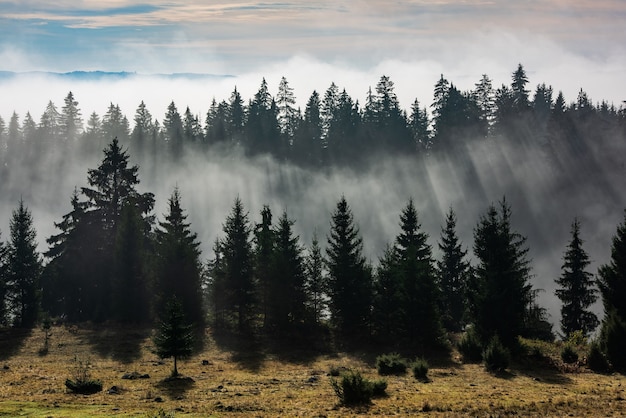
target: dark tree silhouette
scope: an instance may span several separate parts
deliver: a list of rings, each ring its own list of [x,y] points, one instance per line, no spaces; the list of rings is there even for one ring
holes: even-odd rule
[[[338,203],[336,209],[332,215],[330,235],[328,236],[327,259],[327,264],[329,275],[329,288],[331,319],[332,323],[341,334],[348,337],[357,337],[367,334],[370,317],[370,310],[372,295],[372,285],[371,270],[362,254],[362,240],[358,228],[354,222],[352,213],[345,198],[343,196]]]
[[[32,327],[37,323],[40,307],[40,278],[42,270],[42,261],[37,249],[36,234],[31,213],[21,199],[18,208],[13,211],[10,223],[10,240],[7,247],[8,252],[6,278],[8,302],[14,326],[27,328]]]
[[[559,287],[555,292],[562,303],[561,312],[561,329],[566,339],[575,331],[581,331],[585,336],[589,336],[596,328],[599,323],[597,316],[588,309],[597,299],[596,290],[594,286],[594,279],[592,274],[585,270],[590,263],[588,255],[582,246],[584,241],[580,238],[580,222],[576,218],[571,227],[572,238],[565,253],[561,277],[555,280]]]
[[[168,202],[169,211],[165,216],[165,220],[159,223],[159,227],[156,231],[156,262],[158,293],[158,311],[163,310],[168,299],[174,296],[180,301],[185,317],[197,326],[204,325],[204,313],[202,305],[201,270],[199,243],[196,234],[192,232],[181,205],[181,198],[179,190],[175,188]]]
[[[467,251],[463,250],[456,232],[456,215],[451,207],[446,217],[446,225],[442,229],[439,247],[442,253],[441,260],[437,261],[437,270],[438,282],[441,293],[441,311],[443,324],[448,331],[459,332],[463,327],[466,314],[466,306],[467,284],[470,272],[470,264],[466,259]]]
[[[503,345],[509,349],[517,347],[517,338],[522,332],[527,311],[533,300],[534,295],[530,283],[530,263],[527,257],[528,250],[525,237],[512,230],[510,207],[504,199],[500,202],[500,211],[492,204],[486,214],[481,217],[474,231],[474,253],[478,262],[470,284],[470,312],[474,326],[484,346],[495,336],[498,336]]]
[[[164,312],[161,317],[158,332],[153,339],[156,349],[156,354],[161,358],[167,358],[172,357],[174,362],[172,376],[175,377],[179,375],[177,364],[178,359],[188,358],[192,353],[194,341],[193,326],[186,320],[183,307],[174,296],[167,301]]]
[[[603,302],[605,315],[602,325],[600,337],[600,345],[611,363],[616,370],[622,372],[626,371],[626,358],[624,354],[626,350],[626,299],[623,295],[626,295],[626,211],[624,221],[618,225],[616,233],[612,241],[610,262],[600,267],[598,283]]]

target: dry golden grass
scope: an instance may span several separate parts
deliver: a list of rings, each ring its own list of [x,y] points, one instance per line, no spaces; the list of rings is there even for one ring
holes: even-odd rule
[[[54,327],[47,355],[40,352],[44,339],[43,332],[38,330],[26,333],[12,330],[0,332],[0,416],[70,417],[111,416],[156,416],[159,409],[167,416],[211,416],[248,417],[282,416],[332,417],[366,415],[391,416],[408,416],[426,412],[433,416],[626,416],[626,379],[620,375],[600,375],[581,369],[574,373],[563,373],[554,369],[529,365],[517,365],[506,375],[494,376],[484,371],[483,366],[462,364],[453,357],[442,366],[430,365],[430,383],[420,383],[411,376],[388,376],[387,397],[374,399],[370,405],[354,408],[340,407],[326,375],[331,368],[342,367],[358,369],[368,378],[379,379],[371,361],[342,353],[330,355],[310,356],[300,351],[292,355],[261,353],[255,344],[225,339],[218,344],[210,337],[206,350],[179,365],[179,371],[194,381],[163,382],[171,373],[171,360],[162,362],[151,352],[152,344],[148,332],[134,329],[101,330],[97,329]],[[104,382],[104,392],[86,396],[67,393],[64,383],[72,374],[73,358],[90,359],[92,376]],[[133,372],[150,375],[147,379],[125,380],[121,376]],[[113,385],[119,389],[117,394],[106,393]]]

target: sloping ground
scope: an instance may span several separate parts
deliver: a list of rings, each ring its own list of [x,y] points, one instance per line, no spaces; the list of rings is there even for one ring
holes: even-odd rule
[[[0,332],[0,416],[70,417],[87,416],[292,416],[323,416],[332,417],[361,415],[406,416],[427,412],[434,416],[626,416],[626,379],[620,375],[600,375],[581,369],[574,373],[562,373],[555,369],[530,365],[520,366],[501,376],[487,374],[481,365],[465,365],[453,359],[444,367],[430,367],[430,383],[420,383],[409,375],[388,377],[387,397],[375,399],[370,405],[356,408],[339,407],[327,375],[331,368],[347,367],[359,369],[366,377],[379,378],[371,363],[344,353],[319,356],[294,355],[290,356],[262,353],[254,349],[253,343],[245,350],[220,349],[211,338],[203,352],[179,364],[179,371],[187,378],[164,382],[171,372],[171,360],[161,361],[152,353],[149,332],[144,330],[53,327],[47,354],[43,352],[44,336],[42,331],[22,332],[12,330]],[[103,380],[103,392],[87,396],[68,393],[63,382],[74,376],[75,358],[92,363],[89,369],[93,378]],[[122,379],[124,375],[134,373],[135,379]]]

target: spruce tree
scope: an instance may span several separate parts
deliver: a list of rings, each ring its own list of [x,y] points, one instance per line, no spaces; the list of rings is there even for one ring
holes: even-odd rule
[[[474,230],[474,253],[478,263],[470,283],[470,311],[472,320],[481,342],[485,345],[496,335],[508,349],[517,347],[517,338],[524,329],[524,323],[528,308],[533,306],[534,296],[530,283],[530,262],[527,257],[528,251],[526,244],[526,238],[512,229],[510,207],[504,199],[500,202],[500,211],[492,204],[486,214],[482,216]]]
[[[305,262],[306,280],[305,287],[307,294],[308,307],[312,317],[312,321],[315,326],[321,323],[323,313],[327,310],[327,279],[324,268],[325,262],[319,242],[316,234],[314,234]]]
[[[466,304],[467,282],[469,278],[470,270],[470,265],[465,259],[467,251],[462,249],[456,231],[456,215],[451,207],[446,217],[446,224],[441,233],[439,248],[442,253],[441,260],[437,261],[437,270],[438,282],[441,293],[441,311],[443,323],[446,329],[453,332],[457,332],[463,329],[466,310]]]
[[[185,317],[197,326],[201,326],[205,323],[202,302],[201,271],[199,243],[197,239],[197,234],[192,232],[181,204],[180,191],[176,188],[173,192],[168,202],[169,211],[165,216],[165,220],[159,223],[159,227],[156,231],[156,254],[158,305],[157,309],[161,311],[166,308],[166,303],[169,298],[174,296],[180,301]]]
[[[114,317],[119,321],[127,323],[147,323],[151,318],[151,304],[148,268],[146,264],[146,250],[148,246],[146,233],[141,215],[138,211],[136,206],[130,202],[124,206],[115,242],[114,265],[114,274],[112,280],[112,292]]]
[[[287,213],[283,212],[277,223],[275,234],[275,245],[272,257],[272,265],[268,309],[269,307],[269,326],[278,336],[297,335],[297,331],[302,330],[307,318],[306,306],[308,301],[305,286],[305,267],[298,235],[293,234],[292,227],[295,222],[288,218]]]
[[[166,303],[164,311],[162,315],[158,331],[153,340],[156,348],[156,354],[161,358],[166,358],[173,357],[174,364],[171,376],[173,377],[179,376],[177,365],[177,360],[187,358],[192,354],[194,341],[193,326],[189,323],[185,317],[183,305],[174,297],[170,297]]]
[[[561,312],[561,328],[566,340],[574,331],[580,331],[587,337],[595,330],[599,322],[597,316],[588,309],[597,299],[593,275],[585,269],[590,263],[588,255],[582,246],[584,241],[580,238],[580,222],[575,218],[570,230],[572,237],[564,256],[564,262],[561,268],[562,274],[556,281],[559,286],[555,293],[562,303]]]
[[[401,329],[410,345],[421,348],[439,348],[442,343],[443,331],[438,307],[439,293],[436,283],[436,275],[431,247],[427,242],[429,235],[422,231],[417,212],[411,198],[400,215],[401,233],[396,237],[395,249],[398,259],[398,265],[402,290],[401,304],[402,308]]]
[[[13,325],[19,327],[32,327],[36,324],[40,310],[40,301],[41,297],[40,280],[42,269],[42,261],[37,249],[36,234],[31,213],[24,204],[23,200],[20,200],[18,208],[13,211],[10,223],[10,240],[8,244],[7,275],[8,299],[10,312],[13,319]]]
[[[598,282],[604,308],[604,315],[600,336],[600,343],[604,352],[615,369],[621,372],[626,371],[626,358],[624,354],[626,350],[626,235],[626,210],[624,221],[618,225],[616,233],[612,241],[610,262],[600,267]]]
[[[254,259],[251,238],[251,229],[247,214],[240,199],[236,198],[231,212],[227,218],[223,228],[225,235],[218,243],[216,256],[219,260],[219,272],[221,276],[220,287],[224,301],[224,311],[235,314],[239,332],[249,331],[252,312],[255,301],[255,289],[253,277],[253,269]],[[216,294],[217,298],[221,296]]]
[[[7,302],[7,281],[8,277],[7,266],[8,268],[7,261],[8,249],[6,245],[0,240],[0,326],[6,325],[8,321]]]
[[[372,295],[372,285],[371,270],[362,254],[363,245],[359,230],[354,222],[352,213],[345,198],[343,196],[338,203],[336,209],[332,215],[330,235],[328,236],[327,257],[327,264],[329,276],[329,287],[331,322],[341,335],[348,337],[359,337],[367,334],[370,318],[370,311]]]
[[[269,327],[268,318],[272,288],[272,258],[274,253],[275,241],[275,233],[272,226],[272,214],[269,206],[265,205],[261,212],[262,222],[256,225],[254,233],[255,242],[254,255],[254,266],[255,278],[258,288],[258,301],[263,319],[263,327]]]
[[[402,302],[404,297],[403,290],[402,277],[400,273],[398,255],[393,247],[388,245],[379,261],[374,280],[373,287],[372,326],[375,338],[378,341],[389,344],[390,342],[397,343],[402,335],[402,323],[404,315],[404,308]]]

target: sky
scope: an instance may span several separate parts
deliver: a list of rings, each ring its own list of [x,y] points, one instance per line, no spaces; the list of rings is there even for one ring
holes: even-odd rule
[[[619,0],[504,0],[482,1],[449,0],[287,1],[242,2],[228,1],[147,1],[140,3],[123,0],[102,1],[90,0],[78,1],[0,0],[0,71],[128,71],[142,74],[191,73],[227,74],[239,77],[210,92],[219,99],[227,98],[234,85],[240,86],[245,98],[252,95],[264,76],[275,90],[282,75],[287,76],[302,106],[313,90],[324,91],[333,80],[357,99],[363,98],[370,86],[374,86],[381,75],[389,75],[396,84],[401,102],[407,108],[415,98],[430,105],[433,86],[441,74],[462,89],[471,89],[486,72],[497,86],[510,83],[511,74],[521,62],[526,68],[532,88],[542,81],[563,91],[568,101],[573,101],[582,87],[594,101],[607,100],[618,105],[625,99],[623,77],[626,72],[626,2]],[[60,102],[61,96],[43,99],[33,111],[36,117],[49,99]],[[6,118],[10,107],[5,94],[0,112]],[[18,104],[15,109],[23,114],[25,109]]]

